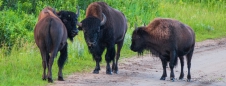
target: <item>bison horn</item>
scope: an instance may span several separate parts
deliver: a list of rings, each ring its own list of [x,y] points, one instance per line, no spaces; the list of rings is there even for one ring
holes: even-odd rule
[[[107,19],[106,18],[105,14],[102,13],[103,17],[102,21],[101,22],[101,26],[105,24]]]
[[[77,7],[77,11],[76,14],[78,18],[80,14],[80,10],[78,5]]]
[[[76,24],[80,27],[82,27],[82,23],[78,22]]]
[[[77,7],[77,11],[76,14],[78,18],[80,14],[80,10],[78,5]],[[80,27],[82,27],[82,23],[78,22],[76,24]]]
[[[53,13],[56,15],[57,14],[55,9],[53,7]]]
[[[135,26],[134,24],[135,30],[137,28],[137,24],[135,22]]]

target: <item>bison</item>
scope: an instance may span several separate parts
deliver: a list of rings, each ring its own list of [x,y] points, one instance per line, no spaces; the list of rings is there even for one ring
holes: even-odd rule
[[[72,41],[75,36],[77,35],[78,31],[78,30],[76,27],[77,20],[79,13],[79,11],[78,10],[76,15],[74,12],[67,11],[63,11],[57,12],[52,8],[50,7],[46,7],[40,12],[37,24],[36,25],[34,31],[34,35],[35,41],[40,51],[42,58],[42,65],[44,70],[43,73],[42,79],[45,80],[48,78],[48,82],[53,82],[52,77],[52,67],[54,60],[54,59],[57,55],[58,51],[60,51],[60,56],[58,60],[58,65],[59,69],[58,74],[58,80],[60,81],[64,81],[62,71],[64,64],[67,59],[67,38],[68,38]],[[46,68],[48,68],[48,72],[46,76]]]
[[[132,43],[130,47],[132,51],[137,52],[139,53],[137,54],[142,54],[144,50],[148,50],[152,52],[152,54],[157,56],[160,57],[162,64],[163,69],[163,73],[160,79],[160,80],[164,80],[167,76],[166,68],[167,64],[167,62],[169,62],[169,66],[171,70],[170,77],[170,78],[173,82],[175,79],[173,67],[177,64],[177,57],[179,57],[181,64],[181,73],[179,79],[183,79],[184,75],[183,68],[184,64],[184,60],[183,56],[186,55],[187,59],[188,73],[187,77],[187,81],[191,80],[190,70],[191,66],[191,61],[194,49],[195,43],[195,34],[193,30],[188,26],[184,24],[179,21],[173,19],[161,18],[156,18],[147,26],[139,27],[134,30],[132,34]]]
[[[96,62],[96,66],[93,72],[94,74],[98,74],[100,69],[100,65],[99,64],[102,59],[101,56],[102,55],[105,48],[107,49],[105,56],[105,60],[107,64],[106,67],[106,74],[112,74],[112,71],[117,74],[118,72],[118,60],[120,56],[120,52],[123,45],[124,38],[127,31],[127,21],[123,13],[117,10],[112,8],[109,6],[104,2],[94,2],[90,4],[86,10],[86,18],[83,20],[81,22],[78,26],[79,26],[78,29],[83,31],[84,33],[84,37],[90,53],[91,53],[93,58]],[[117,43],[117,53],[115,50],[115,46]],[[111,70],[110,63],[112,61],[113,61],[112,65],[112,69]],[[116,59],[115,57],[116,55]]]

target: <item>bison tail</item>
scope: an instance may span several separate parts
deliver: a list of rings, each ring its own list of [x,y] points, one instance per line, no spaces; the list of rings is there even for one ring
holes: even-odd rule
[[[47,34],[48,34],[45,40],[46,43],[44,44],[46,44],[46,48],[49,53],[50,51],[51,42],[51,38],[50,34],[51,36],[50,30],[51,26],[52,18],[48,18],[50,19],[47,19],[47,22],[49,26],[47,26],[48,29]]]

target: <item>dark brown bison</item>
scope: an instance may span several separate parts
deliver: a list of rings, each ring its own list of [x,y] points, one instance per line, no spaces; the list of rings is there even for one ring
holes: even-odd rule
[[[191,61],[194,49],[195,41],[195,35],[193,30],[188,26],[176,20],[171,19],[157,18],[156,18],[147,26],[137,28],[133,31],[132,38],[131,50],[139,53],[140,55],[145,50],[150,50],[154,55],[159,56],[162,62],[163,70],[163,74],[160,80],[164,80],[167,76],[166,69],[167,62],[169,62],[169,66],[171,70],[170,77],[170,78],[173,82],[175,78],[173,69],[174,67],[177,63],[177,57],[179,57],[181,64],[181,73],[179,79],[183,79],[184,75],[183,68],[184,64],[184,60],[183,56],[186,55],[187,59],[188,71],[187,80],[190,81],[191,77],[190,73]]]
[[[112,70],[114,73],[118,73],[118,60],[120,56],[120,52],[123,45],[124,38],[127,30],[127,21],[124,15],[124,14],[119,11],[112,8],[105,3],[103,2],[93,2],[95,3],[91,3],[86,10],[86,17],[79,25],[79,29],[82,30],[83,30],[85,40],[88,46],[89,51],[92,55],[94,59],[96,62],[96,67],[93,72],[93,73],[98,74],[100,69],[100,65],[99,64],[102,58],[101,57],[102,54],[105,48],[107,48],[105,59],[107,64],[106,69],[106,74],[112,74]],[[117,44],[116,63],[115,60],[115,44]],[[112,61],[113,61],[112,68],[111,70],[110,63]]]
[[[37,24],[36,25],[34,31],[34,35],[35,41],[37,45],[40,50],[42,58],[42,62],[43,68],[44,69],[42,79],[45,80],[48,78],[48,82],[53,82],[52,77],[52,65],[56,56],[59,50],[60,52],[60,56],[58,60],[58,65],[59,69],[58,76],[58,80],[63,81],[62,69],[67,58],[67,38],[68,38],[73,41],[73,37],[77,35],[78,31],[77,27],[76,29],[77,18],[79,14],[76,14],[72,12],[66,11],[61,11],[56,14],[55,10],[54,9],[50,7],[46,7],[40,12]],[[46,68],[48,68],[48,72],[46,76]]]

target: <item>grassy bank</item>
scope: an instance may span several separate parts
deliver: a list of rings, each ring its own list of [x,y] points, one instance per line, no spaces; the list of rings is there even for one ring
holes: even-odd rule
[[[101,0],[107,2],[111,6],[123,12],[127,16],[129,26],[124,43],[123,50],[122,48],[121,58],[124,58],[132,56],[137,54],[129,49],[131,42],[131,34],[134,29],[135,22],[138,26],[142,26],[144,23],[147,24],[152,20],[157,17],[169,18],[173,18],[178,20],[192,27],[196,34],[196,41],[202,41],[208,39],[212,39],[226,37],[226,27],[224,26],[226,23],[226,16],[225,18],[226,10],[226,2],[222,0],[200,0],[196,1],[190,0],[145,0],[141,1],[133,0]],[[1,13],[7,16],[0,17],[0,19],[5,20],[0,22],[3,27],[0,28],[5,28],[10,31],[18,34],[12,34],[12,38],[18,37],[19,34],[21,38],[25,37],[26,41],[16,40],[9,55],[8,46],[2,46],[0,49],[0,86],[15,86],[20,85],[25,86],[42,85],[46,85],[48,81],[42,81],[42,71],[41,56],[39,50],[35,44],[33,38],[33,27],[37,21],[38,11],[42,9],[43,7],[48,6],[56,7],[57,11],[62,9],[75,11],[77,3],[76,1],[69,2],[70,0],[62,5],[58,5],[64,3],[61,1],[41,3],[40,1],[38,2],[40,5],[36,7],[36,12],[29,14],[21,11],[23,6],[22,4],[21,9],[12,10],[14,9],[4,9]],[[69,46],[68,59],[63,71],[65,76],[70,74],[74,72],[79,72],[90,71],[94,69],[95,63],[92,58],[87,49],[83,36],[82,32],[79,32],[79,35],[74,38],[74,42],[69,41]],[[54,62],[53,73],[53,79],[56,80],[58,68],[57,67],[57,57]],[[81,10],[81,15],[78,20],[81,21],[84,17],[84,10]],[[20,30],[27,29],[18,33],[17,33],[18,28]],[[101,66],[105,65],[105,61],[103,60]],[[4,37],[5,32],[0,34]],[[10,15],[6,14],[9,13]]]

